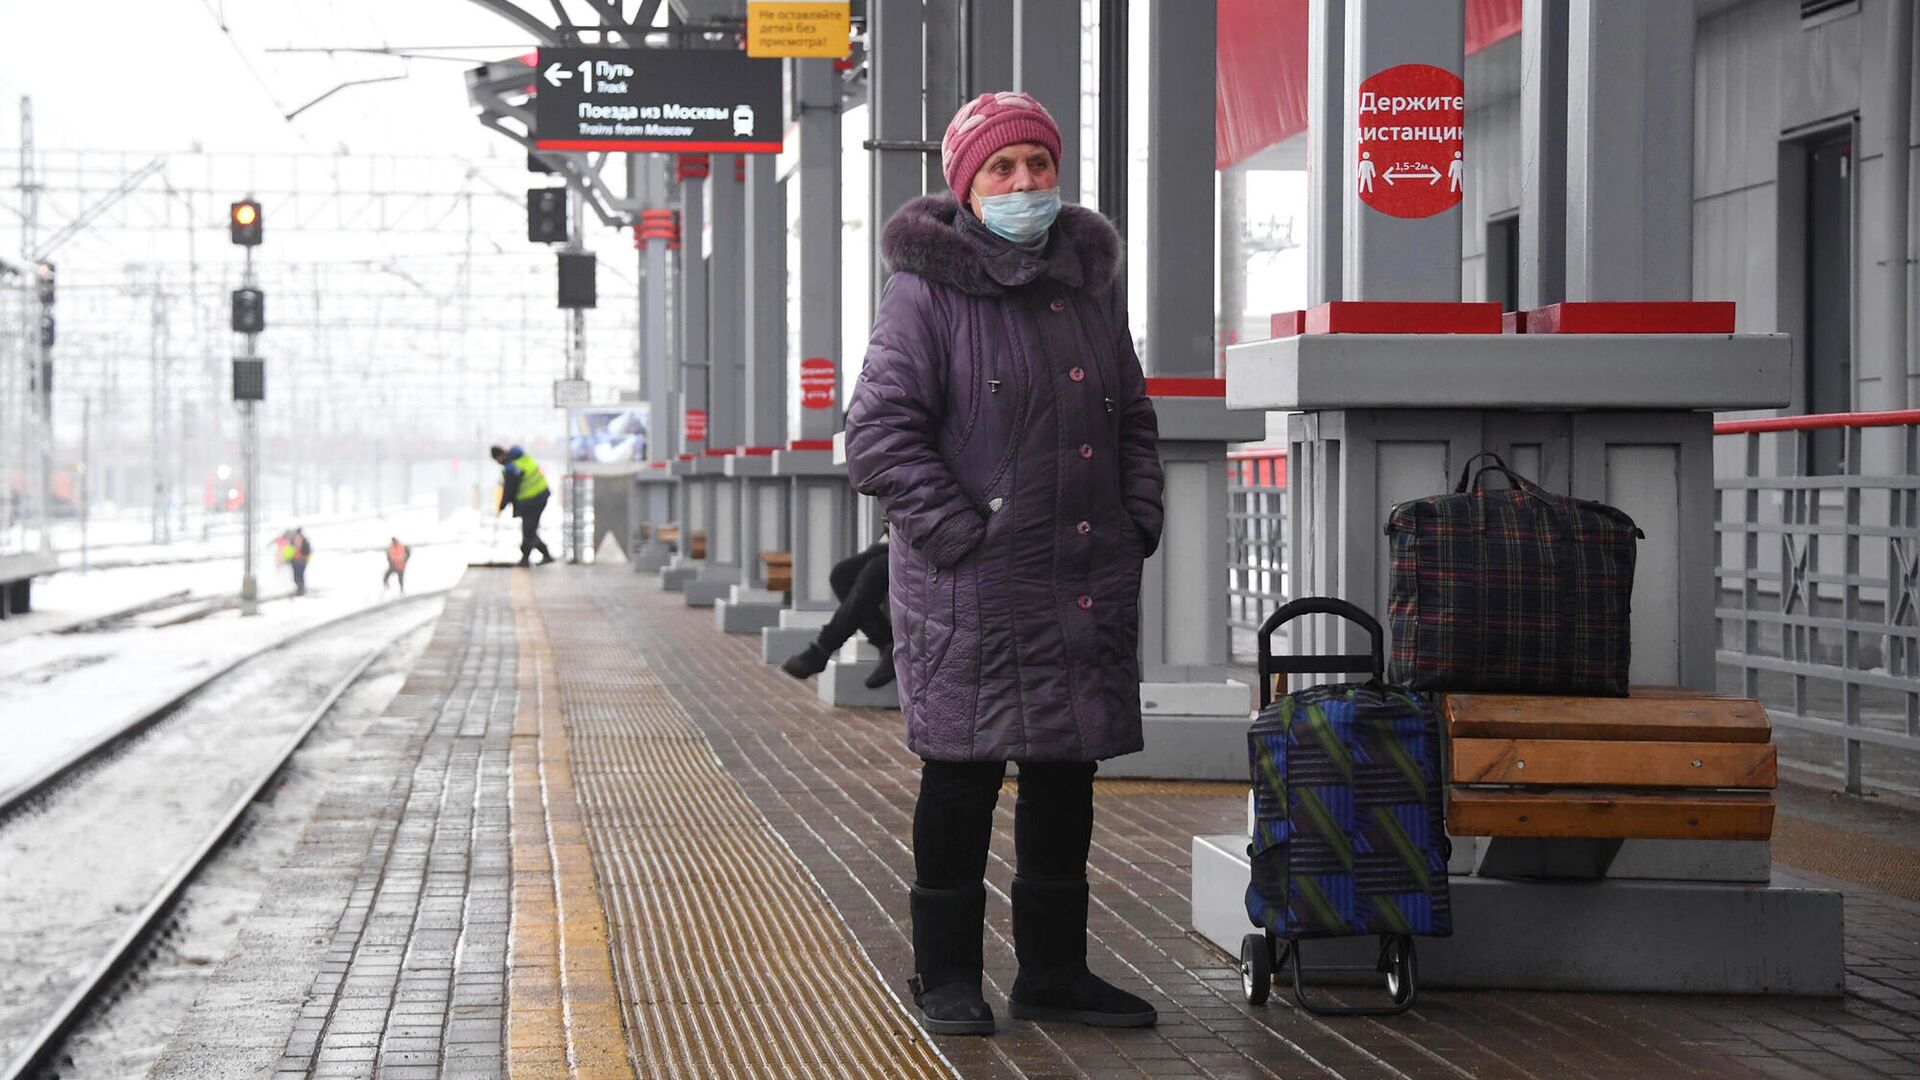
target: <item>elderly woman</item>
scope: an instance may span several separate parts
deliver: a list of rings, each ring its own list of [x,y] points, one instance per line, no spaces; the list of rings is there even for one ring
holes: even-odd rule
[[[1142,748],[1137,649],[1141,564],[1157,545],[1163,518],[1155,416],[1132,343],[1119,284],[1119,237],[1103,216],[1058,199],[1060,134],[1049,113],[1025,93],[997,93],[971,100],[952,118],[941,147],[950,192],[911,201],[887,224],[881,245],[891,272],[847,416],[847,455],[855,488],[880,499],[892,531],[890,592],[896,665],[909,746],[924,762],[913,828],[915,880],[911,893],[915,1001],[930,1032],[991,1034],[994,1020],[981,992],[984,876],[996,800],[1009,761],[1019,763],[1011,921],[1019,971],[1008,997],[1013,1017],[1128,1027],[1155,1023],[1153,1007],[1090,973],[1085,959],[1095,762]]]

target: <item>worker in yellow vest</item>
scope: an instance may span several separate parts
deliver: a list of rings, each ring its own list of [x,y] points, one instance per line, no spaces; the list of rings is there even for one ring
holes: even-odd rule
[[[503,474],[500,501],[496,514],[512,504],[514,516],[521,520],[522,536],[520,566],[529,566],[532,552],[539,551],[542,564],[553,561],[550,551],[538,535],[538,523],[549,499],[549,485],[537,462],[520,446],[506,448],[496,445],[490,448],[491,457],[502,466]]]

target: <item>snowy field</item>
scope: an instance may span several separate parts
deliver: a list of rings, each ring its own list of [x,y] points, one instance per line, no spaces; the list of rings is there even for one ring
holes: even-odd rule
[[[237,537],[227,543],[228,557],[214,557],[198,539],[164,548],[141,546],[139,562],[150,563],[172,556],[199,560],[91,571],[66,571],[34,582],[34,614],[0,623],[0,791],[11,787],[80,746],[161,705],[232,661],[324,622],[361,611],[398,596],[397,590],[382,587],[386,542],[395,534],[414,548],[406,579],[410,594],[445,589],[457,582],[470,562],[517,560],[518,524],[509,517],[492,523],[467,511],[436,525],[432,510],[408,510],[392,516],[302,523],[314,549],[304,597],[292,597],[291,573],[264,544],[288,523],[267,522],[256,564],[261,601],[259,616],[244,618],[233,608],[174,626],[154,625],[237,594],[242,572]],[[95,631],[57,632],[186,589],[189,601]],[[559,514],[549,512],[541,530],[551,547],[559,548]]]

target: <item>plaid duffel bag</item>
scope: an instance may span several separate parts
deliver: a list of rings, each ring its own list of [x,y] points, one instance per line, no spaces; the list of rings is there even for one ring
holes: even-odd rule
[[[1396,684],[1420,690],[1626,696],[1630,655],[1630,608],[1637,540],[1643,535],[1626,513],[1605,504],[1551,493],[1511,471],[1497,455],[1489,453],[1470,459],[1453,492],[1395,505],[1384,528],[1393,551],[1389,617],[1392,639],[1391,679]],[[1482,484],[1487,472],[1502,473],[1510,487],[1490,490]],[[1494,463],[1473,470],[1482,457]]]

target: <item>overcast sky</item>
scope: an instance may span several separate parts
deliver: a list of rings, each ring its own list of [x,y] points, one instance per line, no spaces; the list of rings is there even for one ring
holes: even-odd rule
[[[532,45],[523,31],[467,0],[0,0],[0,145],[18,145],[18,97],[33,96],[38,143],[49,148],[183,149],[197,143],[215,150],[449,151],[463,155],[519,156],[505,139],[480,127],[467,105],[462,74],[476,62],[518,54]],[[454,47],[459,62],[360,55],[274,52],[285,47]],[[283,117],[347,80],[395,75],[404,80],[346,88],[287,122]]]

